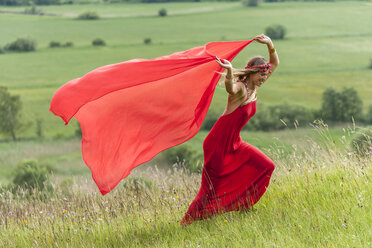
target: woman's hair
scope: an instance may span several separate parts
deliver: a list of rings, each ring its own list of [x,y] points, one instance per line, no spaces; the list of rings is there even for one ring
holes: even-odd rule
[[[234,76],[237,80],[238,81],[243,82],[252,74],[256,73],[260,71],[260,68],[255,68],[251,66],[254,66],[263,65],[267,63],[267,61],[264,57],[260,56],[253,56],[248,62],[246,68],[242,69],[233,69],[233,78]],[[247,67],[251,67],[252,68],[247,68]]]
[[[264,57],[260,56],[254,56],[248,61],[247,66],[243,69],[234,69],[234,67],[232,71],[233,75],[233,80],[236,80],[244,83],[252,73],[253,74],[260,72],[261,68],[257,67],[253,67],[256,66],[263,65],[267,63],[267,61]],[[251,102],[256,95],[257,91],[257,87],[254,90],[247,101],[247,102]],[[226,73],[220,73],[224,76],[226,76]],[[224,82],[224,81],[220,82],[223,86]]]
[[[232,72],[233,74],[233,78],[238,81],[243,82],[252,74],[256,73],[260,71],[260,68],[247,68],[248,67],[256,66],[259,65],[263,65],[267,63],[267,61],[264,57],[260,56],[255,56],[251,58],[250,59],[247,64],[246,68],[245,68],[243,69],[237,69],[233,68]],[[226,73],[219,73],[221,74],[226,77]],[[223,83],[224,82],[220,83],[223,84]]]

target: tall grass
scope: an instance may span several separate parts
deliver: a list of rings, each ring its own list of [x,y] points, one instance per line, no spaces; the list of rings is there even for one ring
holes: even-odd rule
[[[55,182],[56,193],[48,200],[24,200],[21,189],[17,195],[6,192],[0,193],[0,245],[7,247],[29,247],[33,246],[56,247],[201,247],[371,247],[371,226],[371,168],[372,162],[371,157],[360,157],[346,148],[347,141],[356,129],[345,130],[345,150],[341,151],[327,140],[329,134],[325,125],[319,122],[315,127],[322,135],[325,146],[310,139],[305,140],[306,145],[297,147],[284,158],[280,148],[271,147],[270,155],[277,165],[266,193],[256,205],[247,211],[231,212],[207,220],[199,221],[182,228],[179,222],[199,189],[200,183],[200,175],[188,173],[176,166],[166,172],[152,167],[142,171],[136,171],[113,191],[104,197],[99,194],[91,179]]]

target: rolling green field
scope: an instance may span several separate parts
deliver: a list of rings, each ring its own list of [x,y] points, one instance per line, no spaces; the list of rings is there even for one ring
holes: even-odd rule
[[[138,167],[109,194],[103,197],[99,193],[81,156],[80,139],[74,136],[77,125],[75,118],[66,127],[62,120],[48,111],[50,101],[54,93],[61,85],[98,67],[135,58],[154,58],[214,41],[246,40],[264,32],[265,27],[274,24],[284,25],[287,29],[286,40],[274,41],[281,63],[274,75],[260,88],[258,102],[267,105],[275,105],[285,101],[315,109],[320,107],[322,94],[327,87],[341,89],[345,86],[354,87],[364,101],[364,112],[372,102],[372,70],[368,69],[372,53],[372,1],[360,1],[263,3],[257,8],[245,8],[238,2],[208,2],[144,4],[99,4],[40,6],[46,16],[18,14],[26,7],[0,7],[0,47],[20,37],[29,37],[38,41],[37,52],[0,54],[0,86],[7,86],[11,93],[20,95],[23,103],[23,118],[28,128],[18,135],[22,139],[16,142],[6,142],[7,137],[0,133],[0,187],[11,182],[13,169],[21,160],[35,158],[39,163],[52,165],[52,182],[55,193],[48,200],[24,199],[9,192],[0,192],[0,247],[372,247],[371,180],[372,156],[360,157],[351,151],[349,145],[358,128],[351,123],[329,128],[323,125],[304,125],[297,129],[269,132],[242,131],[241,135],[244,140],[260,149],[274,161],[276,166],[269,188],[258,204],[248,211],[232,212],[184,227],[178,224],[200,187],[200,174],[187,174],[180,167],[170,169],[162,153],[146,164]],[[233,62],[234,68],[243,67],[250,56],[261,54],[267,56],[267,47],[253,42],[239,54]],[[218,86],[210,109],[222,114],[227,101],[227,95],[224,87]],[[201,155],[206,131],[201,131],[187,143]],[[86,10],[96,11],[102,18],[92,21],[75,20],[75,17]],[[49,48],[49,41],[74,42],[72,48]],[[36,118],[42,118],[44,139],[36,139]],[[103,38],[108,45],[96,48],[90,44],[94,38]],[[168,9],[168,17],[156,16],[160,8]],[[151,37],[152,43],[146,46],[143,41]]]
[[[66,128],[61,120],[48,113],[50,99],[55,91],[66,82],[82,75],[102,65],[121,62],[133,58],[153,58],[207,43],[212,41],[249,39],[264,31],[265,27],[276,23],[284,25],[287,29],[287,39],[275,42],[280,58],[281,64],[274,76],[260,89],[260,102],[274,104],[286,101],[304,105],[313,108],[319,108],[321,103],[321,95],[324,89],[331,86],[340,89],[345,86],[354,86],[364,101],[364,111],[372,102],[372,89],[371,85],[372,71],[367,69],[371,55],[372,32],[371,2],[294,2],[263,4],[258,8],[243,8],[237,3],[179,3],[141,5],[143,4],[106,4],[77,6],[73,5],[41,7],[45,12],[56,13],[79,13],[90,8],[103,15],[110,12],[117,13],[121,10],[141,15],[153,12],[155,16],[141,17],[105,17],[95,21],[80,21],[73,18],[58,16],[39,16],[0,14],[0,44],[3,45],[20,37],[32,37],[39,43],[37,52],[24,54],[12,53],[0,55],[0,85],[7,86],[12,93],[21,95],[24,106],[24,118],[32,124],[36,115],[44,119],[44,131],[47,136],[63,135],[70,136],[76,127],[73,123]],[[266,47],[258,43],[249,45],[234,61],[234,67],[242,67],[250,56],[260,54],[267,55]],[[163,18],[156,16],[157,10],[163,7],[176,12],[209,7],[209,11],[201,12],[176,14]],[[226,100],[226,93],[221,86],[216,91],[212,107],[222,113]],[[63,42],[72,41],[75,47],[52,49],[47,47],[51,40]],[[105,39],[107,47],[93,47],[90,42],[97,37]],[[31,127],[23,136],[31,137],[35,134]],[[143,40],[148,37],[152,39],[152,45],[144,45]],[[21,7],[11,8],[0,7],[0,9],[12,9],[20,11]]]

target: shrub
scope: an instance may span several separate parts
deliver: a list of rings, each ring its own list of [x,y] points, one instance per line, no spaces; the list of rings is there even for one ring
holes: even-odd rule
[[[370,59],[370,63],[369,64],[368,69],[372,69],[372,59]]]
[[[49,166],[40,165],[36,160],[25,160],[20,162],[17,166],[13,172],[13,178],[12,182],[15,187],[19,187],[31,194],[35,190],[40,192],[45,191],[51,192],[53,189],[50,183],[49,176],[51,172],[51,167]]]
[[[92,41],[92,45],[95,46],[105,46],[106,44],[104,40],[99,38],[96,38],[96,39]]]
[[[284,26],[280,25],[274,25],[267,27],[265,30],[265,34],[271,38],[272,39],[284,39],[286,32],[286,28]]]
[[[172,165],[176,164],[180,165],[191,172],[201,172],[202,166],[202,156],[201,152],[197,152],[194,148],[189,145],[185,144],[184,144],[165,150],[163,153],[167,162]]]
[[[79,123],[77,123],[77,129],[75,129],[75,136],[79,138],[82,138],[82,132],[81,127]]]
[[[144,40],[144,44],[151,44],[152,40],[151,38],[145,38]]]
[[[365,119],[367,120],[365,121],[369,124],[372,124],[372,105],[370,105]]]
[[[24,12],[25,14],[34,15],[42,15],[44,14],[42,10],[36,7],[37,6],[33,4],[30,8],[25,8]]]
[[[282,104],[268,107],[261,105],[258,107],[259,111],[255,114],[249,122],[249,124],[245,126],[245,129],[252,130],[260,130],[264,131],[277,130],[288,128],[295,128],[299,126],[305,126],[309,123],[312,123],[314,119],[314,115],[313,111],[302,106],[288,103],[284,103]]]
[[[16,132],[20,130],[23,126],[21,119],[21,115],[22,103],[20,99],[20,96],[16,95],[11,95],[8,91],[6,87],[0,87],[0,132],[11,136],[14,142],[16,139]]]
[[[362,116],[362,114],[363,102],[359,96],[357,91],[353,88],[349,87],[350,88],[344,87],[340,93],[340,100],[341,104],[339,108],[340,108],[341,116],[341,121],[349,121],[353,118],[357,120],[361,120]]]
[[[158,11],[158,15],[161,17],[163,17],[167,16],[167,10],[164,8],[163,8]]]
[[[96,12],[92,11],[88,11],[81,13],[78,17],[77,19],[82,20],[95,20],[99,19],[99,15]]]
[[[57,41],[52,41],[49,43],[49,47],[51,48],[60,47],[61,45],[61,43]]]
[[[360,129],[357,134],[352,138],[351,143],[351,147],[354,152],[361,156],[367,156],[371,154],[372,152],[372,130],[370,129]]]
[[[65,47],[72,47],[73,46],[73,42],[69,41],[67,42],[61,46]]]
[[[211,130],[214,125],[220,116],[218,113],[211,109],[210,109],[207,114],[205,118],[201,127],[202,130]]]
[[[276,106],[270,106],[269,109],[270,114],[273,121],[278,125],[276,129],[282,129],[286,127],[287,125],[290,129],[292,127],[305,126],[309,123],[313,123],[314,117],[312,111],[308,109],[305,107],[298,105],[286,103]]]
[[[259,4],[259,0],[242,0],[242,4],[245,6],[252,7],[257,7]]]
[[[5,50],[11,51],[24,52],[35,51],[37,46],[37,45],[36,41],[28,38],[20,38],[15,41],[10,43],[9,43],[5,46]]]
[[[323,119],[327,121],[350,121],[352,117],[355,119],[360,119],[362,116],[362,107],[363,103],[356,90],[352,88],[345,88],[340,92],[338,92],[332,88],[328,88],[323,92],[321,114]]]
[[[5,52],[2,46],[0,44],[0,54],[4,53]]]

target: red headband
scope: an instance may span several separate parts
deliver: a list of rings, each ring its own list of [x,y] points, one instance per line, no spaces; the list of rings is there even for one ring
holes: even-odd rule
[[[269,73],[273,72],[271,70],[271,64],[269,61],[268,63],[260,65],[249,66],[248,64],[245,68],[246,69],[259,69],[259,72],[264,72],[269,71]]]

